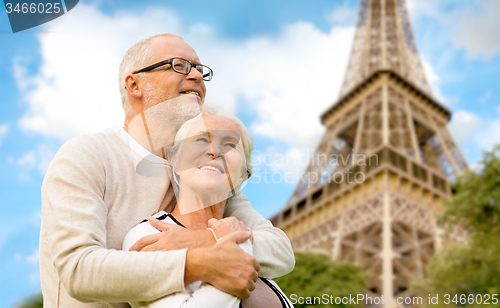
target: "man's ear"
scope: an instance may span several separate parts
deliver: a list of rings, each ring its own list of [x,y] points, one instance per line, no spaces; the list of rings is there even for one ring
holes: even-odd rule
[[[139,86],[139,79],[133,74],[128,74],[125,78],[125,86],[130,96],[131,96],[137,99],[141,99],[143,95],[141,88]]]

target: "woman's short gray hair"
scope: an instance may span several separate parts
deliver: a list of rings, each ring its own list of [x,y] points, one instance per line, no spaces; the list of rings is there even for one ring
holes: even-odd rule
[[[201,106],[201,113],[197,116],[183,123],[178,130],[174,139],[174,144],[169,152],[179,152],[182,142],[186,137],[192,125],[199,120],[205,115],[212,115],[225,118],[231,121],[237,125],[241,133],[242,142],[244,150],[245,161],[246,165],[245,166],[247,174],[247,180],[253,173],[252,161],[251,161],[254,144],[252,136],[241,120],[230,113],[220,108],[206,104]],[[176,175],[172,173],[172,183],[176,181]]]
[[[162,34],[157,34],[141,40],[128,49],[121,62],[118,75],[119,81],[119,88],[123,109],[127,115],[131,110],[131,105],[128,96],[128,92],[125,86],[125,77],[129,74],[146,66],[152,64],[151,62],[155,55],[155,51],[151,47],[149,43],[153,38],[162,37],[171,37],[183,39],[181,36],[170,33],[166,33]]]

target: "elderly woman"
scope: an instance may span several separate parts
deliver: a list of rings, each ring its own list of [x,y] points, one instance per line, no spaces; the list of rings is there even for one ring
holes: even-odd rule
[[[173,146],[168,154],[171,167],[169,171],[177,200],[177,204],[171,213],[159,212],[152,217],[167,223],[193,229],[208,229],[210,219],[221,220],[227,203],[231,201],[231,197],[238,193],[242,185],[252,174],[251,156],[253,147],[253,141],[250,134],[241,121],[233,116],[225,115],[214,109],[205,107],[202,114],[184,123],[178,131]],[[132,307],[199,307],[210,308],[242,307],[293,307],[285,295],[273,281],[262,278],[256,282],[251,297],[241,303],[239,298],[223,292],[208,284],[197,281],[186,286],[185,291],[168,296],[152,302],[131,303]],[[145,220],[130,231],[124,240],[122,249],[127,250],[141,237],[160,232],[151,225],[149,221]],[[230,231],[239,232],[250,230],[240,223],[226,229],[228,234],[214,234],[216,240],[223,240],[227,236],[231,236]],[[246,252],[252,255],[252,242],[248,240],[239,246]]]

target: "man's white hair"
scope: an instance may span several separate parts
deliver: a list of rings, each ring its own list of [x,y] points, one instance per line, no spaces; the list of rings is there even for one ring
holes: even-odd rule
[[[128,49],[123,58],[119,68],[119,88],[123,109],[127,115],[131,110],[131,104],[128,97],[128,92],[125,86],[125,78],[128,74],[152,64],[152,60],[155,56],[155,52],[149,43],[153,38],[162,37],[184,39],[181,36],[170,33],[164,33],[151,36],[138,42]],[[147,76],[143,78],[147,80]]]

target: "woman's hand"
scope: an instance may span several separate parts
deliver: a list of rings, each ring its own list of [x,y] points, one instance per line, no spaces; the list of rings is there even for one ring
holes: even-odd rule
[[[213,218],[208,221],[208,227],[212,229],[215,233],[218,239],[220,239],[226,235],[234,232],[241,231],[252,231],[245,224],[234,217],[229,217],[219,220]],[[251,241],[253,244],[253,233],[251,237]]]
[[[186,285],[197,280],[201,280],[209,283],[220,290],[243,299],[250,297],[250,292],[255,289],[255,281],[257,281],[260,265],[258,261],[239,247],[238,244],[242,243],[249,239],[251,233],[247,232],[237,231],[226,236],[210,248],[189,249],[187,253],[184,279]]]
[[[160,233],[144,236],[131,246],[130,251],[166,251],[186,248],[190,249],[203,247],[207,248],[212,246],[216,243],[212,233],[208,230],[198,230],[188,229],[172,224],[167,223],[156,219],[150,216],[148,219],[151,225],[160,231]]]

